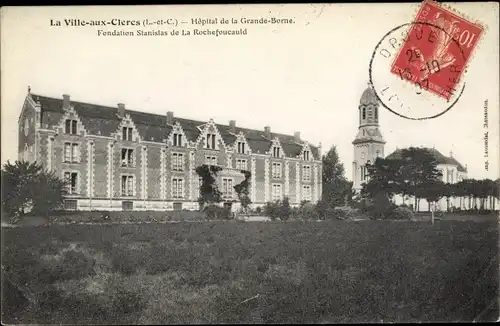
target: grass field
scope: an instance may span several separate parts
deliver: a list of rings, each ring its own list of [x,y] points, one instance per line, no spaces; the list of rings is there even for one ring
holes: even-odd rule
[[[448,321],[496,320],[498,316],[497,298],[498,294],[498,226],[496,222],[481,223],[450,221],[439,221],[433,226],[428,223],[377,221],[304,223],[298,222],[227,222],[125,225],[59,225],[3,229],[2,282],[2,322],[7,323],[102,323],[146,323],[159,324],[182,323],[310,323]]]

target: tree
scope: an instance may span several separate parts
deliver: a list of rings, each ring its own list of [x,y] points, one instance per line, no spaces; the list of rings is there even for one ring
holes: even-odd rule
[[[245,178],[241,183],[235,186],[234,187],[235,190],[237,194],[243,210],[245,213],[248,211],[248,207],[251,203],[251,200],[249,194],[249,189],[251,173],[249,171],[243,170],[242,169],[241,173],[244,174]]]
[[[328,206],[333,207],[339,206],[347,204],[346,199],[349,202],[352,197],[352,183],[347,180],[345,176],[345,170],[343,165],[340,161],[337,151],[336,146],[332,146],[325,156],[322,159],[323,164],[322,173],[322,185],[323,189],[322,194],[322,199]]]
[[[440,180],[442,176],[441,172],[437,168],[437,160],[428,149],[411,147],[407,149],[402,149],[400,155],[396,160],[400,160],[400,165],[401,167],[399,177],[395,180],[398,184],[397,188],[402,195],[409,195],[414,197],[415,203],[414,207],[416,208],[419,197],[417,196],[421,193],[420,189],[429,183]]]
[[[421,188],[425,190],[425,196],[424,198],[430,203],[434,204],[433,206],[443,197],[443,193],[445,188],[445,185],[443,181],[439,180],[430,180],[423,184]],[[432,209],[432,223],[434,223],[434,209]]]
[[[63,197],[65,193],[65,182],[53,173],[44,171],[42,165],[35,162],[31,163],[23,161],[17,161],[13,164],[7,162],[4,166],[2,172],[2,202],[3,210],[11,216],[23,216],[30,207],[34,213],[41,214],[45,214],[52,210],[60,208],[63,202]]]
[[[197,174],[202,178],[202,182],[200,186],[200,192],[198,200],[202,209],[207,203],[209,204],[218,203],[222,201],[222,195],[217,186],[216,181],[217,174],[223,169],[218,166],[213,166],[204,164],[196,168]]]
[[[382,193],[389,199],[395,194],[400,192],[399,186],[400,170],[401,168],[400,161],[391,159],[376,158],[378,159],[372,164],[367,165],[368,176],[369,176],[368,182],[364,183],[361,193],[366,197],[375,198],[377,194]]]

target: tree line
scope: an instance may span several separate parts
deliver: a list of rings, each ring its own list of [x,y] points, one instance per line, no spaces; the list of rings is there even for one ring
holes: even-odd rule
[[[400,151],[399,155],[388,158],[377,158],[375,162],[367,165],[368,175],[368,181],[363,184],[361,196],[367,198],[376,198],[384,195],[387,199],[392,199],[394,195],[400,195],[404,200],[409,197],[413,198],[412,207],[418,211],[421,199],[426,199],[428,203],[436,203],[442,198],[446,198],[448,210],[456,209],[450,203],[451,198],[460,198],[459,210],[463,207],[470,209],[483,210],[495,210],[495,199],[499,198],[500,179],[495,180],[487,179],[478,180],[474,179],[465,179],[455,183],[442,182],[442,172],[437,168],[438,163],[434,155],[425,148],[411,147]]]

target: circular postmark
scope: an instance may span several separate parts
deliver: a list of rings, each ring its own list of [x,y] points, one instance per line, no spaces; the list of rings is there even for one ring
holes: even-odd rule
[[[441,26],[426,22],[412,22],[395,27],[383,36],[374,49],[369,66],[369,80],[375,94],[382,106],[400,117],[413,120],[423,120],[439,117],[451,109],[458,101],[462,95],[465,88],[465,83],[462,77],[465,72],[466,58],[458,40]]]

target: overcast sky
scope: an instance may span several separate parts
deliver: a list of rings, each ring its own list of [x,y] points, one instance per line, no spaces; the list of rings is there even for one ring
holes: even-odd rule
[[[303,138],[316,145],[321,142],[325,151],[333,145],[337,146],[347,177],[351,179],[353,154],[352,142],[357,132],[359,98],[367,86],[369,61],[376,44],[391,28],[412,21],[419,4],[377,4],[319,5],[277,5],[170,7],[88,7],[2,8],[1,45],[1,63],[2,163],[17,158],[17,120],[29,84],[34,93],[57,97],[70,93],[71,100],[114,106],[121,101],[129,109],[161,114],[172,110],[176,116],[201,120],[212,118],[220,124],[235,119],[238,126],[260,129],[269,124],[273,132],[291,134],[299,130]],[[469,177],[499,177],[499,114],[498,4],[460,3],[451,6],[481,21],[488,29],[475,53],[466,76],[467,87],[459,102],[448,112],[439,118],[423,121],[412,121],[401,118],[384,109],[380,113],[381,131],[387,142],[385,150],[387,155],[398,147],[419,146],[434,147],[447,156],[451,150],[458,160],[469,168]],[[224,28],[247,28],[247,36],[167,36],[97,37],[98,27],[50,27],[50,20],[78,19],[168,19],[189,20],[196,17],[257,18],[262,17],[295,18],[295,24],[281,25],[236,25]],[[484,170],[483,107],[486,98],[489,103],[489,171]],[[196,28],[187,23],[184,28]]]

